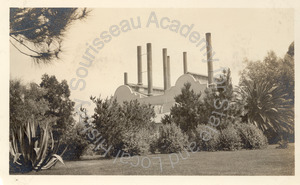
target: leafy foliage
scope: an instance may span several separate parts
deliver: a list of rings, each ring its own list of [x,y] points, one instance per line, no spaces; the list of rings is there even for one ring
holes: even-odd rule
[[[152,142],[156,142],[156,138],[154,134],[149,134],[149,130],[145,128],[135,132],[130,131],[126,133],[124,133],[124,151],[125,151],[131,155],[147,154],[150,150],[150,145]]]
[[[61,140],[61,147],[59,147],[59,151],[62,150],[67,147],[67,148],[63,156],[63,159],[68,160],[75,160],[79,159],[86,150],[88,147],[88,141],[81,132],[83,130],[83,126],[79,124],[76,125],[70,129],[67,129],[64,134],[62,139]]]
[[[21,125],[27,122],[28,118],[28,115],[33,115],[40,124],[44,124],[50,118],[46,116],[46,113],[49,109],[49,102],[42,98],[47,93],[45,89],[41,88],[36,84],[32,83],[27,86],[23,85],[20,80],[10,80],[10,129],[17,129]]]
[[[74,124],[73,114],[74,108],[75,103],[71,100],[70,99],[70,90],[66,80],[59,82],[58,81],[54,75],[50,76],[46,74],[42,75],[42,80],[39,86],[46,90],[47,94],[44,94],[43,98],[48,102],[49,110],[44,114],[47,116],[54,116],[58,119],[57,120],[53,126],[52,125],[54,132],[54,137],[56,140],[62,136],[65,132],[66,130],[71,129]]]
[[[294,88],[295,84],[294,73],[294,41],[289,47],[287,54],[285,55],[283,59],[279,57],[272,51],[269,52],[263,61],[251,61],[247,60],[245,61],[247,65],[245,69],[241,72],[240,85],[242,86],[246,85],[247,81],[256,81],[254,82],[263,81],[267,81],[270,83],[280,87],[283,91],[284,94],[288,94],[288,98],[292,100],[290,103],[293,105],[294,103]]]
[[[183,88],[181,90],[181,94],[177,95],[175,99],[176,104],[172,107],[170,111],[170,115],[166,115],[162,120],[162,123],[166,123],[170,124],[172,122],[176,123],[182,130],[183,132],[187,132],[195,129],[196,126],[203,121],[203,117],[201,115],[201,110],[203,110],[202,105],[200,100],[201,94],[198,94],[193,91],[195,90],[191,90],[191,84],[189,83],[185,83]]]
[[[248,112],[246,115],[246,121],[249,121],[255,124],[261,129],[262,129],[267,136],[270,142],[274,142],[274,141],[278,135],[283,140],[293,140],[294,136],[294,88],[295,84],[294,73],[294,41],[290,46],[284,58],[277,57],[275,53],[271,51],[263,61],[247,61],[247,67],[241,72],[240,86],[242,86],[242,99],[246,99],[246,108]]]
[[[239,145],[235,147],[235,143],[230,143],[227,145],[222,145],[221,137],[222,131],[234,123],[241,120],[241,116],[244,110],[243,109],[244,104],[238,101],[238,96],[234,91],[231,79],[231,73],[230,69],[224,69],[219,77],[215,78],[215,86],[206,89],[203,100],[200,99],[201,95],[196,93],[192,90],[190,90],[190,85],[188,82],[182,89],[181,94],[175,97],[176,104],[171,109],[171,114],[166,116],[161,120],[165,124],[169,124],[173,122],[180,126],[183,132],[187,134],[190,142],[195,141],[201,150],[214,151],[219,149],[239,149],[240,141],[235,142]],[[212,138],[205,142],[200,136],[201,131],[206,130],[208,126],[216,128],[215,132],[211,133]],[[235,131],[233,138],[230,138],[230,136],[224,135],[223,139],[227,139],[229,143],[234,141],[231,140],[240,139]],[[225,130],[225,134],[230,131],[229,130]]]
[[[111,146],[112,147],[106,157],[115,156],[120,151],[129,153],[133,155],[143,153],[149,148],[150,141],[149,140],[150,136],[142,135],[151,129],[152,121],[155,115],[153,107],[151,105],[141,104],[136,100],[123,102],[121,105],[117,103],[116,99],[110,98],[103,99],[97,98],[92,97],[91,99],[96,105],[95,112],[93,116],[92,115],[94,128],[98,130],[102,138],[105,139],[105,144],[102,144],[107,148]]]
[[[49,125],[47,124],[43,127],[32,118],[30,121],[29,119],[27,123],[17,129],[12,129],[12,140],[10,143],[10,172],[28,172],[33,170],[37,171],[50,168],[55,165],[57,161],[63,162],[61,156],[57,154],[58,145],[55,145],[52,133],[49,128]]]
[[[236,150],[240,149],[242,145],[242,141],[238,131],[234,126],[233,124],[229,125],[228,126],[228,127],[224,129],[220,132],[220,146],[222,150]]]
[[[200,124],[199,124],[195,130],[195,134],[196,138],[195,141],[198,148],[202,151],[216,151],[220,149],[220,132],[216,130],[217,131],[210,131],[208,130],[206,125]],[[202,138],[207,137],[203,135],[207,133],[205,132],[209,132],[209,136],[205,140]]]
[[[183,133],[181,129],[174,123],[170,123],[172,124],[166,124],[161,127],[160,134],[158,141],[158,150],[162,153],[174,153],[183,151],[185,147],[186,147],[188,143],[188,139],[187,135]]]
[[[50,62],[53,58],[58,58],[61,51],[61,44],[65,33],[70,24],[77,20],[80,20],[86,18],[89,12],[86,8],[82,9],[74,8],[10,8],[10,30],[11,44],[19,50],[23,54],[33,58],[35,62]]]
[[[283,93],[279,86],[275,86],[267,81],[262,81],[258,82],[254,81],[250,81],[248,82],[243,82],[247,85],[241,88],[242,98],[246,100],[246,108],[248,111],[247,115],[250,122],[254,124],[263,131],[270,129],[277,133],[281,134],[285,132],[293,132],[294,128],[293,120],[293,109],[290,103],[290,99],[287,98],[287,94]]]
[[[10,121],[11,127],[17,127],[28,120],[28,115],[34,115],[35,119],[42,123],[49,119],[57,121],[50,123],[54,123],[61,134],[69,127],[74,123],[73,114],[74,106],[74,102],[70,100],[70,92],[69,87],[66,81],[64,79],[60,84],[57,80],[55,76],[48,76],[47,74],[43,74],[40,85],[34,84],[36,83],[31,83],[27,86],[22,84],[20,80],[10,80]]]
[[[250,124],[241,123],[237,125],[237,129],[239,133],[243,144],[243,148],[250,149],[260,149],[266,147],[268,143],[266,137],[261,130],[256,127],[255,125],[251,124]]]
[[[205,95],[203,100],[204,108],[202,111],[203,115],[206,119],[203,123],[210,123],[211,126],[218,125],[214,126],[219,130],[225,129],[229,125],[241,119],[241,115],[243,115],[243,108],[244,104],[239,101],[237,101],[238,97],[236,92],[234,91],[231,78],[231,73],[230,69],[224,69],[218,78],[214,78],[216,86],[211,88],[207,88],[205,91]]]
[[[74,102],[70,100],[70,91],[66,81],[58,82],[55,76],[49,76],[46,74],[42,76],[42,81],[39,85],[35,83],[31,83],[26,85],[23,85],[20,80],[10,80],[10,131],[17,130],[25,124],[29,119],[28,115],[33,115],[35,119],[40,125],[44,126],[48,124],[56,144],[60,142],[60,146],[57,152],[61,153],[69,143],[73,146],[68,149],[67,154],[76,144],[78,148],[82,143],[80,136],[75,134],[76,132],[73,127],[75,122],[73,116]],[[12,139],[12,132],[10,132],[10,142]]]

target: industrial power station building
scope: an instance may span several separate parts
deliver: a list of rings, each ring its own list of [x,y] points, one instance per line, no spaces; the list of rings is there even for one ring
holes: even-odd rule
[[[148,82],[147,86],[143,85],[142,76],[142,59],[141,46],[137,46],[137,70],[138,80],[137,84],[129,83],[126,71],[124,74],[124,85],[119,86],[116,90],[114,96],[117,100],[117,102],[121,103],[124,101],[137,100],[143,103],[149,104],[153,105],[155,110],[156,116],[155,122],[160,122],[161,117],[166,114],[169,114],[171,108],[175,103],[174,97],[180,94],[183,87],[185,83],[189,82],[191,84],[191,88],[196,92],[202,92],[208,87],[213,84],[213,71],[211,39],[211,34],[206,32],[207,63],[208,75],[204,75],[188,72],[187,67],[187,53],[183,51],[183,69],[184,73],[177,80],[174,86],[170,86],[170,61],[167,55],[167,49],[163,48],[163,62],[164,88],[153,87],[152,76],[152,52],[151,43],[147,43],[147,72]]]

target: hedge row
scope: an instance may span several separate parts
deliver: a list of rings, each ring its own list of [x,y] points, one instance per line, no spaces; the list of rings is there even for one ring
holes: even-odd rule
[[[187,134],[183,133],[179,127],[173,123],[171,124],[167,124],[162,126],[160,130],[160,135],[158,141],[158,150],[162,153],[168,153],[181,152],[184,148],[188,148],[189,143],[195,142],[198,148],[198,150],[203,151],[231,150],[248,149],[259,149],[263,148],[267,146],[267,139],[262,132],[262,131],[255,126],[250,124],[246,124],[230,125],[226,128],[220,131],[216,130],[209,129],[207,125],[198,125],[194,131]]]

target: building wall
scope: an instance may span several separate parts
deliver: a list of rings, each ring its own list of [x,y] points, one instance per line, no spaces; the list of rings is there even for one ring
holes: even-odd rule
[[[184,86],[184,84],[188,82],[191,83],[191,89],[192,89],[196,92],[204,92],[204,91],[207,87],[207,82],[204,78],[200,80],[195,78],[193,75],[189,74],[185,74],[181,76],[180,76],[176,82],[175,85],[166,90],[164,94],[151,96],[147,96],[138,92],[133,90],[129,85],[123,85],[117,88],[114,95],[114,98],[116,98],[118,103],[123,103],[121,102],[128,100],[126,101],[134,100],[136,99],[142,103],[144,103],[154,105],[154,108],[158,118],[157,122],[158,121],[159,123],[161,117],[165,114],[167,114],[170,112],[170,108],[175,104],[174,96],[181,94],[181,90]],[[203,96],[200,97],[203,98]]]

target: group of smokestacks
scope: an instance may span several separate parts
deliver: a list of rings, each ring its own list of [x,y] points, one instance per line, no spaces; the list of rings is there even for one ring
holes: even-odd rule
[[[170,56],[167,55],[167,49],[165,48],[164,47],[162,51],[163,55],[163,66],[164,86],[164,90],[168,90],[171,86],[170,73]],[[206,41],[207,57],[208,79],[208,83],[209,85],[213,83],[213,69],[212,56],[211,35],[210,33],[206,33]],[[152,47],[151,43],[147,43],[147,66],[148,92],[148,96],[152,96],[153,95],[153,91],[152,70]],[[137,69],[138,81],[138,85],[141,86],[143,85],[142,78],[142,48],[141,46],[137,46]],[[187,52],[183,52],[183,71],[185,75],[188,72],[187,67]],[[124,85],[128,85],[128,76],[126,72],[124,74]]]

